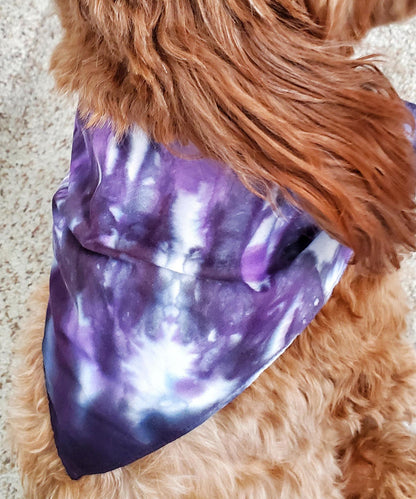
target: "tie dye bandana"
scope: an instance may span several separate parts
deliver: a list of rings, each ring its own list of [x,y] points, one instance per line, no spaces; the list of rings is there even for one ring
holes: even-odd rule
[[[327,301],[347,265],[352,252],[321,231],[309,216],[279,198],[277,210],[247,190],[229,167],[206,159],[185,159],[176,156],[135,129],[117,142],[109,125],[87,130],[79,116],[76,121],[70,172],[53,199],[54,259],[51,275],[50,294],[43,347],[45,373],[52,423],[58,452],[69,475],[76,480],[83,475],[106,472],[141,458],[192,430],[240,394],[292,343]]]

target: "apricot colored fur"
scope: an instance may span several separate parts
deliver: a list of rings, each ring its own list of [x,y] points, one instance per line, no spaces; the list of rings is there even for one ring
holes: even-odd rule
[[[326,35],[331,38],[341,40],[346,40],[350,38],[361,39],[370,28],[389,22],[398,21],[412,14],[416,13],[416,0],[366,0],[365,2],[357,0],[306,0],[315,19],[324,27]]]
[[[135,122],[158,142],[169,146],[175,140],[196,145],[203,155],[223,162],[233,168],[249,188],[266,198],[276,182],[287,197],[313,215],[323,228],[355,251],[357,261],[373,271],[381,271],[392,264],[398,266],[398,252],[401,247],[414,247],[416,223],[412,196],[416,189],[413,150],[405,133],[404,122],[413,126],[413,120],[385,77],[369,59],[350,59],[350,44],[329,40],[327,30],[334,33],[335,14],[345,12],[355,27],[362,11],[367,27],[369,13],[380,13],[380,0],[329,0],[315,12],[305,0],[57,0],[65,35],[53,55],[52,66],[59,88],[79,94],[81,110],[95,123],[109,117],[119,133]],[[347,14],[344,4],[355,6],[352,14]],[[397,0],[404,12],[408,2]]]
[[[27,496],[31,499],[188,498],[249,498],[326,499],[347,497],[374,498],[416,498],[416,438],[403,423],[410,421],[416,410],[416,359],[413,348],[400,337],[404,327],[404,300],[396,275],[369,278],[357,276],[351,267],[336,289],[332,298],[313,322],[285,353],[249,388],[232,403],[195,430],[158,451],[124,468],[102,475],[89,476],[73,482],[66,474],[56,452],[49,420],[48,405],[44,385],[41,349],[47,294],[46,285],[32,301],[31,322],[22,334],[20,354],[23,362],[16,380],[11,422],[17,451],[17,458]]]
[[[41,350],[47,295],[46,285],[32,300],[29,325],[20,332],[20,364],[11,405],[11,430],[25,491],[29,499],[196,498],[369,499],[416,498],[416,436],[405,423],[410,423],[416,412],[416,358],[414,350],[403,338],[406,308],[397,275],[385,272],[392,264],[398,266],[400,249],[414,247],[415,220],[413,199],[416,177],[412,164],[414,157],[403,125],[414,123],[387,81],[369,59],[352,61],[350,40],[362,37],[369,27],[413,13],[415,1],[393,0],[194,0],[57,0],[65,33],[51,63],[60,88],[79,92],[81,108],[94,124],[110,117],[119,134],[136,122],[155,139],[169,146],[175,140],[195,143],[203,154],[228,163],[251,189],[266,198],[276,181],[295,202],[312,213],[324,228],[356,250],[356,265],[351,265],[326,306],[286,352],[241,395],[200,427],[156,452],[122,469],[73,481],[66,475],[54,447],[44,383]]]

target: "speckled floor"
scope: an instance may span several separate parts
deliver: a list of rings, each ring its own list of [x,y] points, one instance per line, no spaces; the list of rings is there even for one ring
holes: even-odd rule
[[[47,275],[51,259],[50,240],[50,201],[53,193],[68,168],[75,102],[57,96],[53,91],[53,83],[47,72],[50,53],[59,35],[59,25],[48,0],[3,0],[0,4],[0,28],[1,32],[0,55],[0,206],[1,220],[0,277],[0,499],[22,499],[22,494],[17,473],[5,441],[5,418],[11,382],[10,369],[14,338],[25,314],[25,302],[42,277]],[[403,25],[376,30],[366,41],[366,51],[376,51],[386,55],[385,69],[403,98],[416,102],[416,19]],[[409,322],[409,333],[416,339],[416,255],[406,261],[403,277],[410,299],[412,312]]]

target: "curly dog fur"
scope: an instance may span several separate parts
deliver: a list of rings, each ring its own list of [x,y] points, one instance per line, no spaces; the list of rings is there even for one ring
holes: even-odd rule
[[[404,127],[414,122],[385,77],[369,58],[351,60],[352,40],[361,38],[370,27],[411,14],[416,6],[415,0],[283,0],[277,1],[255,0],[57,0],[65,34],[53,57],[52,68],[61,89],[79,92],[81,109],[92,125],[110,117],[120,135],[136,122],[155,140],[172,148],[172,141],[193,142],[203,155],[225,162],[233,168],[248,188],[267,199],[271,188],[277,182],[291,201],[310,212],[325,230],[355,250],[355,258],[326,306],[287,351],[239,397],[197,429],[148,456],[116,471],[72,481],[66,474],[55,450],[42,370],[41,343],[48,290],[44,286],[33,299],[29,325],[21,333],[21,368],[16,378],[11,421],[13,437],[27,498],[57,498],[248,497],[257,498],[416,498],[416,436],[406,426],[416,414],[416,354],[403,338],[406,309],[397,276],[387,272],[400,263],[401,250],[413,248],[416,229],[413,198],[416,187],[413,151]]]
[[[88,476],[74,482],[67,476],[56,452],[49,420],[48,402],[44,386],[41,350],[44,315],[48,292],[46,285],[32,301],[31,322],[22,336],[20,352],[25,366],[16,379],[12,426],[27,498],[152,498],[173,497],[328,498],[411,498],[416,496],[416,435],[409,432],[403,422],[410,420],[416,408],[416,360],[414,350],[400,337],[404,329],[404,299],[396,276],[360,277],[352,267],[336,289],[332,298],[315,320],[284,354],[252,385],[228,406],[192,432],[148,456],[128,466],[103,475]]]

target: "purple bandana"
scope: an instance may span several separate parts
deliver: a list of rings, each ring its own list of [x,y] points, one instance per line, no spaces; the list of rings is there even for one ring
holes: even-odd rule
[[[102,473],[133,462],[190,431],[234,399],[262,373],[308,325],[331,295],[347,264],[352,252],[328,236],[306,215],[278,197],[278,211],[246,189],[230,168],[210,160],[185,160],[174,156],[159,144],[152,142],[137,128],[117,142],[109,125],[88,130],[78,116],[76,122],[70,173],[54,196],[54,261],[50,283],[50,296],[43,347],[45,371],[52,423],[58,452],[69,475],[75,479],[87,474]]]

